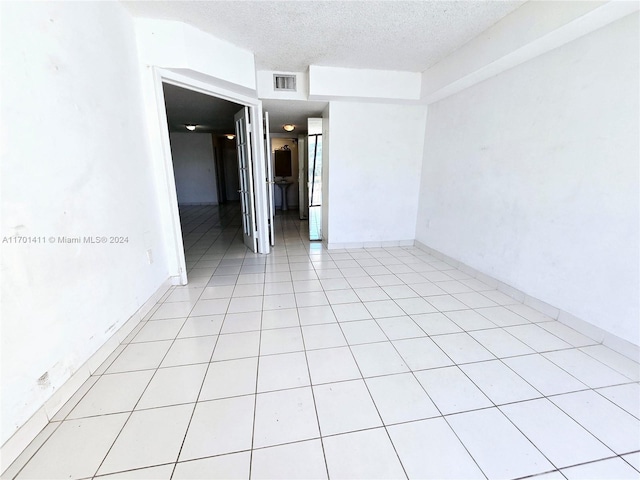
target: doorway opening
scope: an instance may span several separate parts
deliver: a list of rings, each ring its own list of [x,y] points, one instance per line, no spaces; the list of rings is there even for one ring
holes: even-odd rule
[[[213,84],[206,83],[177,72],[154,68],[154,100],[159,129],[153,133],[160,140],[157,144],[163,163],[159,172],[164,181],[159,184],[161,213],[167,235],[167,257],[170,275],[174,284],[187,285],[187,269],[182,227],[180,223],[179,190],[172,154],[171,125],[177,123],[182,133],[204,134],[209,136],[209,159],[203,171],[201,162],[199,170],[216,192],[214,199],[210,188],[207,193],[210,197],[204,201],[191,198],[187,203],[220,205],[225,201],[230,202],[239,189],[232,190],[235,182],[229,181],[229,174],[235,169],[220,167],[220,162],[225,162],[224,143],[221,139],[216,143],[211,134],[230,135],[238,147],[233,114],[242,110],[247,118],[262,118],[261,102],[257,99],[243,95]],[[226,106],[229,110],[226,114],[208,115],[204,120],[190,119],[172,121],[165,101],[164,90],[179,86],[181,94],[198,95],[201,100],[206,99]],[[258,181],[252,185],[252,224],[254,241],[252,251],[258,253],[269,253],[266,213],[266,183]],[[264,148],[261,141],[253,140],[263,138],[263,124],[259,122],[247,123],[244,133],[249,142],[245,142],[245,157],[257,179],[265,176]],[[219,130],[207,129],[216,120],[227,122],[223,127],[217,126]],[[186,202],[181,194],[180,203]],[[237,161],[233,165],[237,170]]]
[[[237,149],[234,130],[234,114],[245,109],[244,105],[167,83],[162,83],[169,139],[183,247],[188,270],[192,265],[194,254],[204,247],[203,242],[210,244],[221,232],[221,225],[225,225],[227,236],[232,228],[227,219],[240,209],[240,179],[237,161]]]

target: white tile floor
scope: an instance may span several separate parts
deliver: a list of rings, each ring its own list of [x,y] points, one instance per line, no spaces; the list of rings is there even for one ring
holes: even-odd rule
[[[330,251],[305,239],[309,227],[291,216],[278,215],[277,246],[271,256],[250,255],[240,241],[238,207],[190,207],[182,210],[190,284],[173,288],[5,473],[2,478],[102,478],[106,479],[269,478],[495,478],[640,479],[640,372],[639,365],[413,247]]]

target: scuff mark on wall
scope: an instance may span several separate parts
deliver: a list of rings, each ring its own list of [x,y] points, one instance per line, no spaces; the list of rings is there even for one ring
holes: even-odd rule
[[[45,372],[42,376],[37,379],[37,383],[40,388],[44,389],[48,389],[51,385],[51,384],[49,376],[49,372]]]

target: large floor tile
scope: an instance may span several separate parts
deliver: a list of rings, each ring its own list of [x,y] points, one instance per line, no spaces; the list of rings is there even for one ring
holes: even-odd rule
[[[575,377],[583,383],[592,388],[602,387],[620,384],[629,382],[628,378],[603,364],[588,355],[577,349],[573,349],[544,353],[545,357]]]
[[[625,461],[619,458],[612,458],[564,469],[562,470],[562,474],[569,480],[637,480],[640,476],[638,471],[629,466]]]
[[[252,311],[251,312],[229,313],[225,315],[223,324],[220,333],[225,334],[232,333],[236,333],[261,330],[261,311]]]
[[[202,299],[201,297],[190,312],[190,316],[214,315],[227,313],[227,309],[230,302],[230,298]]]
[[[102,480],[171,480],[174,467],[174,464],[165,464],[165,465],[149,467],[145,468],[130,470],[122,472],[104,475],[95,478]]]
[[[406,314],[411,315],[416,315],[429,313],[433,313],[439,311],[425,299],[418,297],[414,298],[395,299],[395,302]]]
[[[640,383],[631,383],[629,384],[601,388],[596,391],[637,418],[640,419]]]
[[[232,297],[227,309],[227,313],[234,313],[257,312],[261,312],[263,305],[263,299],[266,298],[261,295],[256,296],[240,297]]]
[[[520,303],[515,304],[506,306],[507,309],[521,316],[529,321],[534,323],[543,322],[553,321],[553,319],[541,312],[527,305]]]
[[[326,305],[317,306],[302,307],[298,309],[298,313],[300,321],[300,325],[306,326],[309,325],[316,325],[321,324],[336,323],[336,318],[331,307]]]
[[[440,368],[415,372],[415,376],[422,385],[442,414],[448,414],[484,408],[493,406],[493,404],[457,366]]]
[[[543,395],[539,392],[499,360],[481,362],[462,365],[459,367],[487,397],[497,405],[538,398]]]
[[[151,320],[160,320],[176,318],[186,318],[192,311],[194,305],[190,300],[185,302],[168,302],[161,305],[160,306],[151,317]],[[200,302],[196,302],[196,305]]]
[[[180,461],[205,457],[246,450],[251,448],[255,396],[251,395],[203,402],[197,404],[180,453]]]
[[[389,286],[382,287],[384,291],[391,299],[414,298],[420,296],[414,290],[409,287],[405,285],[391,285]]]
[[[360,299],[353,290],[350,289],[346,290],[331,290],[324,292],[331,305],[335,305],[339,304],[348,303],[359,302]]]
[[[189,317],[183,325],[177,337],[182,338],[201,336],[206,336],[217,335],[220,331],[224,319],[224,315],[208,315],[210,316]]]
[[[636,452],[620,456],[625,460],[625,461],[639,472],[640,472],[640,451]]]
[[[372,317],[378,319],[378,318],[395,317],[405,315],[405,312],[392,300],[382,300],[378,301],[370,301],[364,302],[364,307],[368,310]]]
[[[640,364],[638,363],[638,359],[634,360],[618,353],[603,345],[594,345],[581,348],[580,350],[620,373],[633,381],[640,381]]]
[[[520,355],[535,353],[535,351],[524,343],[506,331],[506,329],[498,328],[474,331],[468,333],[470,335],[498,358],[502,358]]]
[[[263,356],[260,357],[258,370],[258,392],[264,392],[305,386],[310,385],[310,380],[307,366],[306,357],[304,352],[282,354]]]
[[[101,466],[98,473],[103,474],[136,468],[147,467],[176,461],[194,408],[194,404],[188,404],[147,410],[137,411],[131,415]]]
[[[147,321],[130,343],[136,343],[163,340],[170,340],[175,339],[186,320],[184,317],[179,319],[174,319]]]
[[[390,342],[384,342],[361,345],[356,345],[351,347],[353,353],[357,363],[364,377],[383,375],[409,371],[408,367]]]
[[[201,390],[199,400],[210,400],[252,394],[256,392],[256,381],[257,375],[258,357],[245,358],[215,362],[210,363]]]
[[[366,384],[383,421],[386,425],[434,417],[440,415],[438,410],[412,373],[407,373],[366,379]]]
[[[537,352],[543,352],[570,348],[573,346],[541,327],[547,322],[541,324],[534,324],[514,326],[505,328],[506,331],[526,344]]]
[[[311,387],[301,388],[258,394],[256,404],[254,439],[253,447],[257,448],[317,438],[320,436]]]
[[[64,478],[79,479],[93,476],[128,418],[128,414],[116,414],[75,420],[65,421],[49,438],[17,476],[21,479],[60,479]]]
[[[260,332],[246,332],[242,333],[220,335],[216,344],[215,349],[211,358],[212,361],[218,361],[257,356],[259,352]]]
[[[477,292],[465,292],[463,293],[454,293],[453,297],[460,301],[470,308],[477,308],[492,307],[498,305],[486,296],[481,294]]]
[[[457,280],[450,280],[446,281],[436,282],[437,286],[445,291],[449,294],[453,294],[467,292],[472,292],[473,289]]]
[[[502,361],[530,384],[544,395],[552,395],[586,389],[587,386],[568,373],[539,354],[508,358]]]
[[[354,291],[359,298],[360,301],[365,302],[387,300],[391,297],[380,287],[367,287],[365,288],[355,288]]]
[[[160,341],[154,342],[127,345],[120,354],[107,369],[105,373],[118,373],[157,368],[172,344],[172,341]]]
[[[310,440],[278,446],[254,450],[252,455],[251,478],[264,480],[283,479],[328,479],[324,457],[323,448],[320,440]]]
[[[427,297],[427,301],[440,312],[444,312],[456,310],[463,310],[469,308],[468,306],[458,300],[454,297],[450,295],[432,295]]]
[[[468,309],[469,310],[450,311],[443,314],[453,321],[463,330],[467,331],[480,330],[490,328],[495,328],[497,324],[495,324],[474,310]]]
[[[334,324],[303,326],[302,331],[306,350],[312,350],[322,348],[328,348],[346,346],[347,344],[339,325]]]
[[[132,411],[139,400],[154,374],[153,369],[134,372],[102,375],[80,401],[67,417],[69,419]]]
[[[260,355],[267,355],[303,351],[304,346],[300,327],[291,327],[289,328],[282,328],[261,331]]]
[[[560,468],[609,457],[614,453],[586,430],[548,400],[544,398],[502,406],[501,410],[536,446],[556,467]]]
[[[496,307],[480,308],[476,310],[479,313],[498,326],[503,327],[526,324],[531,322],[523,316],[519,315],[510,308],[513,306],[502,307],[504,306],[498,306]]]
[[[496,408],[482,410],[458,414],[447,417],[447,421],[463,444],[485,474],[489,479],[502,479],[523,477],[554,470],[553,466],[519,430]]]
[[[248,480],[249,478],[251,455],[249,451],[241,452],[194,460],[181,462],[177,463],[171,480],[209,480],[214,479],[237,480]]]
[[[371,319],[372,317],[369,312],[362,303],[351,303],[349,304],[345,304],[333,305],[332,308],[339,322],[344,322],[362,320]]]
[[[341,324],[341,329],[349,344],[353,345],[378,342],[383,341],[387,341],[388,339],[384,332],[375,320],[364,320],[360,321],[354,321]]]
[[[276,294],[274,295],[265,295],[263,301],[262,309],[265,311],[287,309],[296,308],[296,302],[294,294]]]
[[[409,478],[414,479],[452,480],[485,478],[483,474],[467,451],[443,418],[435,418],[426,420],[401,424],[388,427],[389,434],[406,472]]]
[[[584,391],[552,397],[549,399],[616,453],[623,454],[640,450],[640,421],[630,414],[594,391]]]
[[[407,478],[400,462],[385,430],[380,428],[368,430],[329,437],[323,440],[329,477],[339,479],[396,479]]]
[[[321,384],[361,378],[361,374],[350,350],[348,347],[338,347],[311,351],[307,352],[307,358],[312,384],[316,385]]]
[[[381,318],[376,320],[379,325],[390,340],[397,340],[422,337],[426,336],[425,332],[408,316],[403,316],[399,317]]]
[[[292,327],[298,327],[300,324],[298,316],[298,310],[294,308],[289,309],[285,309],[265,311],[262,312],[262,330],[270,329]]]
[[[139,402],[138,403],[136,409],[142,409],[196,402],[200,391],[207,368],[207,364],[198,364],[196,365],[190,365],[158,369]]]
[[[370,396],[366,385],[362,379],[343,382],[326,384],[313,387],[315,401],[321,433],[324,436],[375,427],[383,425]]]
[[[419,338],[395,341],[393,344],[411,370],[415,371],[452,365],[452,361],[434,341],[430,338]]]
[[[295,300],[296,304],[299,308],[302,307],[328,305],[329,303],[326,296],[323,292],[305,292],[301,293],[295,293]]]
[[[206,336],[204,337],[196,337],[179,339],[175,340],[162,362],[161,366],[164,367],[185,365],[209,362],[218,338],[217,336]]]
[[[461,328],[444,314],[438,312],[436,313],[430,313],[411,316],[415,323],[428,335],[438,335],[462,332]]]
[[[456,333],[454,334],[437,336],[433,337],[433,341],[455,362],[459,364],[475,362],[494,359],[495,357],[492,353],[485,348],[469,334],[465,333]]]

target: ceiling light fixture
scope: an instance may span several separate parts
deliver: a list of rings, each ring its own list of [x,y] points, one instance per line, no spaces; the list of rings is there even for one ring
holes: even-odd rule
[[[196,129],[196,125],[190,124],[186,124],[185,126],[187,130],[192,131],[194,131]]]
[[[283,124],[283,129],[288,132],[292,132],[295,128],[295,126],[291,124],[285,124],[284,126]]]
[[[233,134],[227,134],[225,135],[228,140],[233,140],[235,137],[235,135]]]

